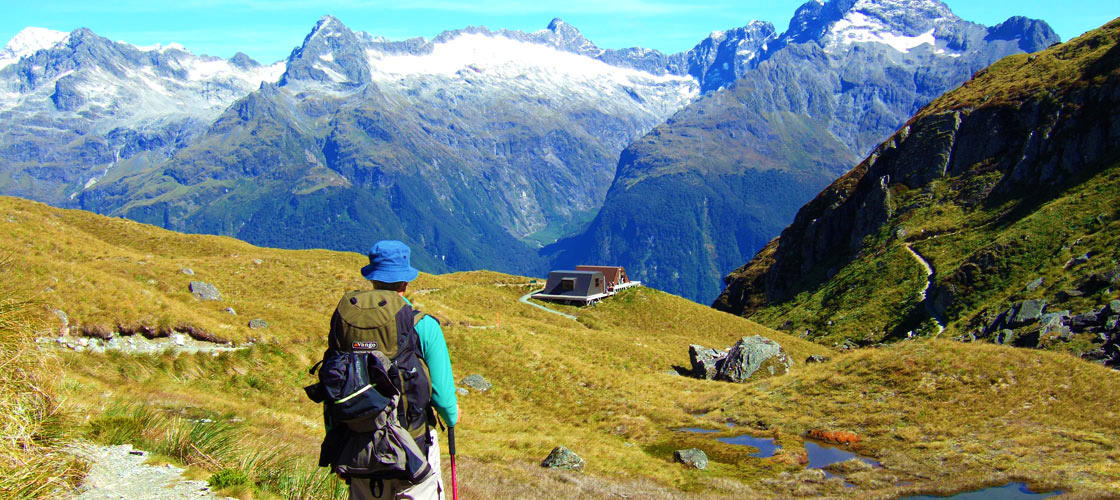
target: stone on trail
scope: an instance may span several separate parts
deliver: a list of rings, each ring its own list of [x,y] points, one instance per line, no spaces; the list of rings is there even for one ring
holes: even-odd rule
[[[582,471],[585,465],[585,461],[580,457],[570,450],[563,446],[558,446],[552,450],[548,456],[540,463],[542,467],[557,469],[562,469]]]
[[[262,329],[268,327],[268,323],[264,320],[259,318],[256,318],[249,321],[248,326],[251,329]]]
[[[691,374],[694,377],[702,379],[711,379],[715,378],[717,371],[717,361],[724,359],[728,352],[693,344],[689,346],[689,355],[692,368]]]
[[[231,315],[235,315],[237,314],[235,310],[231,307],[227,307],[224,311]]]
[[[189,287],[189,288],[193,296],[199,300],[203,300],[216,301],[221,300],[221,294],[215,286],[209,283],[198,281],[191,281]]]
[[[192,276],[196,274],[195,273],[192,269],[188,267],[181,268],[181,272],[186,275]]]
[[[464,396],[470,393],[469,392],[466,388],[460,387],[456,389],[457,395]]]
[[[747,381],[757,373],[762,377],[787,374],[792,366],[792,360],[778,343],[768,338],[756,335],[751,337],[744,337],[731,347],[726,358],[719,364],[716,379],[738,383]]]
[[[473,374],[463,378],[460,382],[461,385],[464,385],[478,391],[483,392],[487,391],[492,388],[492,384],[485,379],[481,374]]]
[[[674,451],[674,461],[687,465],[694,468],[702,470],[706,469],[708,462],[708,458],[705,452],[696,448],[678,450]]]
[[[52,312],[56,315],[60,322],[60,326],[57,333],[61,336],[65,336],[69,335],[70,331],[70,324],[68,316],[62,309],[56,309]]]

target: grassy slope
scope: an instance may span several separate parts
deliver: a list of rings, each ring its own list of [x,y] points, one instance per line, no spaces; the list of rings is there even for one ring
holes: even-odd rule
[[[924,317],[918,297],[926,281],[922,268],[905,250],[904,245],[910,244],[938,270],[938,284],[959,279],[954,273],[965,266],[969,257],[988,251],[999,260],[999,266],[958,296],[949,314],[948,336],[979,328],[1014,301],[1032,298],[1053,299],[1060,291],[1071,289],[1082,277],[1117,266],[1115,249],[1120,247],[1120,210],[1114,202],[1120,197],[1120,166],[1112,166],[1088,181],[1067,190],[1018,219],[1004,223],[1005,215],[1015,207],[1013,203],[990,207],[963,208],[956,198],[971,185],[993,183],[999,178],[952,178],[934,182],[925,189],[895,188],[896,206],[909,208],[864,242],[863,258],[852,261],[819,288],[799,294],[795,299],[762,309],[751,318],[768,325],[790,321],[798,331],[805,328],[822,333],[816,340],[829,343],[852,339],[869,343],[894,338],[904,330],[916,328],[934,332],[931,319],[922,324],[907,324],[912,314]],[[1079,313],[1120,297],[1120,290],[1103,290],[1091,296],[1073,298],[1055,306]],[[1083,266],[1068,270],[1063,267],[1069,259],[1087,253],[1098,256]],[[1026,291],[1027,285],[1040,276],[1045,283],[1034,291]],[[1074,348],[1088,344],[1054,344]]]
[[[573,322],[516,302],[528,289],[528,279],[486,271],[436,276],[422,275],[409,294],[416,305],[442,319],[458,377],[480,372],[495,384],[490,392],[460,397],[463,419],[458,433],[463,494],[472,497],[609,497],[617,492],[640,497],[700,497],[835,494],[862,496],[934,488],[951,476],[971,485],[1012,476],[1046,481],[1083,492],[1120,491],[1120,476],[1105,464],[1117,460],[1117,416],[1111,403],[1120,397],[1117,373],[1065,356],[990,346],[911,342],[888,349],[840,355],[831,364],[801,365],[808,354],[830,354],[827,349],[651,289],[634,289],[590,309],[566,308],[580,317]],[[236,341],[257,335],[266,341],[249,349],[219,356],[139,356],[63,353],[59,387],[82,431],[104,442],[136,442],[194,467],[204,477],[219,471],[227,493],[243,496],[326,496],[336,485],[311,472],[322,427],[315,407],[298,390],[311,381],[305,370],[321,352],[327,318],[340,292],[365,285],[357,274],[363,256],[325,251],[290,251],[259,248],[227,238],[176,234],[140,224],[0,197],[0,252],[10,252],[32,286],[43,304],[63,308],[75,322],[151,321],[190,322]],[[739,386],[667,375],[671,365],[686,365],[689,342],[723,347],[751,333],[778,339],[798,362],[792,375]],[[846,429],[866,436],[861,449],[881,458],[889,469],[852,477],[859,489],[790,480],[802,433],[810,428]],[[670,431],[677,426],[719,427],[729,419],[763,434],[776,435],[786,451],[773,459],[750,459],[747,448],[719,444],[709,437]],[[585,474],[541,470],[536,464],[554,445],[567,445],[589,461]],[[714,459],[708,471],[689,471],[671,462],[672,449],[700,446]],[[221,303],[198,303],[185,290],[191,278],[215,283],[225,296]],[[269,329],[249,331],[244,324],[254,316],[268,320]],[[886,476],[912,483],[891,488]],[[193,278],[179,272],[184,265],[197,272]],[[214,424],[191,423],[199,417],[213,418]]]
[[[866,238],[858,255],[838,268],[834,277],[808,276],[805,282],[820,283],[792,299],[763,308],[750,317],[772,327],[789,321],[795,331],[812,330],[813,339],[829,345],[851,340],[864,344],[900,338],[908,331],[931,333],[937,331],[917,299],[926,282],[922,267],[904,250],[909,243],[937,269],[936,284],[959,290],[946,314],[949,321],[947,333],[951,337],[980,329],[1015,301],[1031,298],[1048,298],[1054,311],[1084,312],[1120,297],[1120,289],[1056,303],[1055,298],[1085,276],[1117,267],[1116,248],[1120,248],[1120,166],[1114,157],[1104,163],[1085,166],[1085,170],[1099,173],[1072,186],[1055,186],[1053,192],[1024,194],[1018,199],[978,204],[967,201],[999,184],[1005,174],[976,166],[976,171],[942,179],[912,190],[899,183],[891,187],[893,217],[877,233]],[[1099,85],[1117,72],[1119,19],[1079,38],[1038,53],[1009,56],[978,73],[975,78],[924,107],[911,121],[955,109],[1009,106],[1032,99],[1057,100],[1089,85]],[[1042,346],[1082,353],[1093,347],[1087,334],[1068,342],[1044,342]],[[1062,267],[1069,259],[1087,253],[1095,256],[1088,264],[1067,270]],[[994,260],[996,264],[977,273],[976,261]],[[1044,285],[1030,292],[1025,287],[1038,277],[1044,278]]]

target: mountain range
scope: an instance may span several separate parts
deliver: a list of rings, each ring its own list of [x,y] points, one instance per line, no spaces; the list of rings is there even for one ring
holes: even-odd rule
[[[350,29],[329,15],[320,20],[287,60],[264,66],[241,53],[227,60],[192,54],[180,46],[139,47],[106,39],[84,28],[68,34],[28,28],[9,44],[0,58],[0,118],[0,192],[152,223],[181,231],[223,234],[274,247],[361,250],[376,238],[395,237],[412,244],[417,264],[431,272],[484,268],[541,275],[548,267],[594,262],[626,265],[636,279],[695,300],[710,301],[720,290],[718,278],[749,258],[792,219],[795,210],[903,122],[913,111],[991,62],[1011,53],[1037,50],[1058,40],[1045,23],[1016,17],[991,29],[961,20],[936,0],[846,0],[802,5],[783,34],[764,21],[712,34],[688,52],[670,55],[646,49],[602,50],[560,19],[533,33],[471,27],[424,39],[393,41]]]
[[[702,302],[710,302],[721,292],[720,278],[752,257],[792,219],[798,208],[847,170],[924,105],[998,59],[1011,54],[1041,50],[1059,39],[1044,22],[1017,17],[990,28],[963,21],[938,1],[861,0],[805,3],[795,14],[786,32],[779,35],[771,28],[756,31],[765,38],[751,42],[761,51],[743,50],[728,67],[739,68],[733,84],[708,93],[626,148],[620,158],[617,174],[601,210],[585,232],[551,246],[546,251],[563,264],[591,261],[620,262],[633,274],[662,289]]]

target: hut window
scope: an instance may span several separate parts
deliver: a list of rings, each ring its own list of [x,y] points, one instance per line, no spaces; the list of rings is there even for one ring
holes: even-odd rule
[[[573,291],[575,287],[575,278],[561,278],[560,289],[562,291]]]
[[[601,282],[599,278],[596,278],[594,284],[595,287],[599,287],[601,286]]]

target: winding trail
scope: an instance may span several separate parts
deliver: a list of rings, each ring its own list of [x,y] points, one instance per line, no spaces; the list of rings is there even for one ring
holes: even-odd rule
[[[543,289],[527,293],[518,300],[523,303],[560,316],[573,320],[577,320],[576,316],[561,312],[529,301],[529,298],[534,294],[543,291]]]
[[[910,254],[923,268],[926,274],[926,284],[919,294],[919,298],[924,308],[937,325],[938,331],[937,336],[944,332],[945,328],[945,323],[944,319],[940,317],[933,306],[932,299],[928,293],[933,284],[935,276],[934,270],[927,260],[914,250],[910,244],[906,244],[905,247]]]

